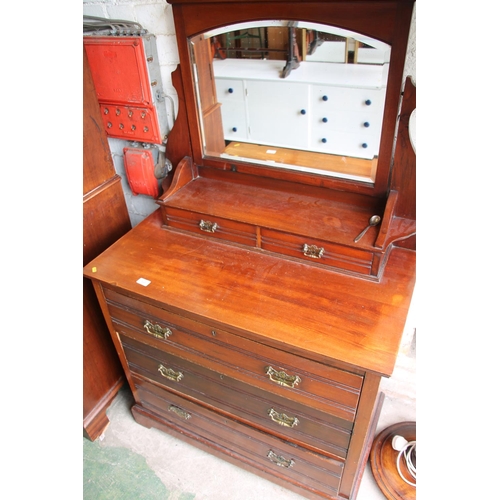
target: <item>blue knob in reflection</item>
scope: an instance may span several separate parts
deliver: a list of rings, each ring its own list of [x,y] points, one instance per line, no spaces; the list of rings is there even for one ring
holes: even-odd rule
[[[322,143],[326,143],[327,141],[327,139],[326,138],[322,138],[321,141]]]
[[[237,127],[233,127],[232,130],[233,132],[237,132]]]
[[[370,123],[368,122],[364,122],[364,127],[368,128],[370,125]]]
[[[306,113],[306,110],[305,109],[301,109],[300,113],[303,115],[307,114]]]
[[[368,106],[372,104],[371,99],[370,101],[369,99],[365,101],[365,104]]]
[[[229,88],[228,91],[229,93],[233,93],[235,91],[231,88]]]
[[[326,117],[325,116],[322,120],[323,123],[327,123],[328,122],[328,118]]]
[[[367,148],[368,146],[368,144],[367,143],[363,143],[362,146],[363,148]]]
[[[328,96],[324,95],[322,98],[323,101],[327,101],[328,100]]]

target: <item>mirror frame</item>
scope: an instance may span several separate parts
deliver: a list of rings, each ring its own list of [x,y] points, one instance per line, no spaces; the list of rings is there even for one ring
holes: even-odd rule
[[[169,0],[173,10],[180,62],[180,78],[182,87],[179,91],[179,121],[188,127],[189,139],[183,133],[183,141],[176,148],[184,149],[183,156],[192,156],[195,164],[229,170],[236,162],[238,171],[274,178],[285,178],[303,183],[374,196],[386,196],[390,186],[394,141],[396,135],[398,113],[403,85],[403,73],[414,0],[331,0],[301,1],[235,0]],[[318,174],[296,171],[240,161],[234,162],[224,158],[208,157],[204,155],[189,43],[191,37],[224,26],[251,21],[260,21],[270,19],[285,19],[331,25],[377,39],[392,46],[383,118],[377,171],[374,184]]]

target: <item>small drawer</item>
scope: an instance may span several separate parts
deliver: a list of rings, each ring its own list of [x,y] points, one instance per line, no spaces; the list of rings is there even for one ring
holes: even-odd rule
[[[361,111],[367,114],[377,114],[383,105],[385,97],[385,88],[377,89],[369,89],[345,87],[332,87],[317,85],[311,86],[311,97],[312,111],[316,117],[316,113],[335,112],[345,110],[349,112],[356,112]]]
[[[296,441],[306,447],[333,457],[345,459],[352,432],[340,426],[347,424],[335,417],[246,384],[200,366],[162,352],[123,336],[121,338],[131,371],[155,381],[165,387],[200,401],[218,411],[225,413],[280,437]]]
[[[371,273],[373,258],[373,253],[351,248],[328,242],[268,229],[263,228],[261,232],[261,239],[262,249],[302,259],[307,261],[325,265],[366,275]]]
[[[301,447],[294,443],[280,439],[260,430],[227,417],[179,396],[161,389],[148,382],[135,377],[134,380],[142,407],[161,418],[166,425],[193,439],[203,442],[223,453],[239,459],[251,466],[275,477],[288,479],[313,492],[323,492],[330,496],[336,497],[344,467],[344,461],[330,458]]]
[[[216,77],[215,82],[217,96],[217,100],[222,103],[229,102],[240,102],[244,103],[245,99],[245,90],[243,80],[232,79],[228,79]]]
[[[298,402],[315,409],[326,412],[348,423],[353,423],[363,381],[363,376],[270,347],[214,327],[188,319],[105,288],[109,311],[116,331],[137,341],[150,344],[156,348],[183,358],[240,381]],[[161,338],[154,334],[154,328],[166,332],[158,334]],[[153,333],[147,332],[146,325]]]
[[[222,218],[200,213],[184,210],[169,206],[163,206],[161,210],[164,224],[169,227],[185,230],[195,234],[204,235],[219,239],[250,246],[256,246],[257,238],[257,231],[255,227],[251,225]]]
[[[338,155],[350,156],[370,160],[379,155],[380,133],[375,131],[361,130],[357,133],[321,130],[317,127],[311,131],[311,149],[320,152],[331,152]]]

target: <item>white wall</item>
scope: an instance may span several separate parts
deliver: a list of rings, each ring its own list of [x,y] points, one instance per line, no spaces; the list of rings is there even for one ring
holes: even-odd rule
[[[157,46],[164,92],[174,99],[175,112],[167,99],[168,126],[170,130],[174,120],[173,113],[177,113],[177,94],[171,82],[171,73],[176,67],[179,62],[173,17],[171,6],[164,0],[83,0],[83,14],[113,19],[119,19],[137,22],[157,37]],[[121,177],[127,204],[133,227],[158,207],[151,197],[141,195],[133,196],[127,183],[123,161],[123,147],[129,144],[125,141],[110,139],[110,146],[116,170]],[[415,11],[414,13],[405,69],[405,76],[412,75],[416,84],[416,56]]]

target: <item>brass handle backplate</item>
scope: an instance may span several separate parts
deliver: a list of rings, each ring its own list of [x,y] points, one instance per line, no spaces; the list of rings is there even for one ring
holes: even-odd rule
[[[324,248],[313,245],[304,244],[303,247],[303,253],[305,256],[318,259],[322,257],[324,253]]]
[[[272,408],[268,411],[268,414],[274,422],[275,422],[282,426],[289,427],[293,427],[299,424],[299,420],[295,417],[288,417],[286,414],[282,413],[281,414],[277,412]]]
[[[267,366],[265,370],[266,374],[269,376],[270,380],[282,386],[293,388],[302,381],[299,376],[288,375],[285,371],[276,371],[272,366]]]
[[[272,462],[280,467],[289,468],[293,467],[294,463],[295,463],[293,459],[288,460],[282,456],[280,456],[276,454],[271,450],[268,451],[267,458]]]
[[[182,418],[187,420],[192,417],[191,416],[189,413],[174,405],[170,405],[169,410],[177,415]]]
[[[217,230],[218,226],[218,224],[217,223],[208,221],[200,220],[199,224],[199,228],[203,231],[213,233]]]
[[[172,335],[172,331],[167,327],[164,327],[164,328],[157,324],[152,324],[149,320],[145,320],[144,327],[148,333],[152,335],[157,338],[166,339],[171,335]]]
[[[170,368],[167,368],[161,364],[158,366],[158,370],[162,376],[170,380],[178,382],[182,379],[184,375],[183,376],[182,372],[177,372]]]

